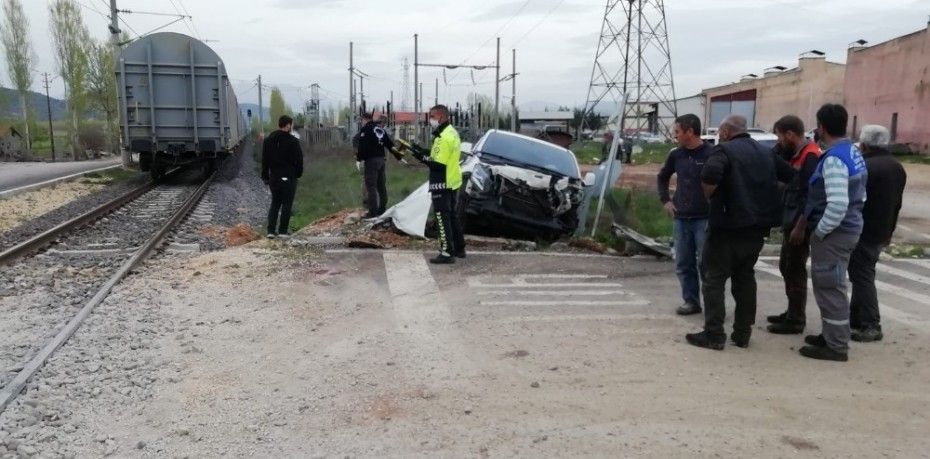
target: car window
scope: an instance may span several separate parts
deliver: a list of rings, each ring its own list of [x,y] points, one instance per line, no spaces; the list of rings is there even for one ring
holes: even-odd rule
[[[580,178],[577,162],[573,154],[556,146],[543,143],[532,139],[509,135],[495,134],[488,134],[479,145],[481,152],[552,171],[573,178]]]

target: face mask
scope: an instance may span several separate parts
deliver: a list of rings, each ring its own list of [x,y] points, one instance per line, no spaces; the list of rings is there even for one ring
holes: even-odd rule
[[[439,122],[438,120],[434,119],[431,118],[429,121],[430,126],[434,128],[438,127],[440,123]]]

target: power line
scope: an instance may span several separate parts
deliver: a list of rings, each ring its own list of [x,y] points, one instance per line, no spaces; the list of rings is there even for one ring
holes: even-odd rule
[[[195,33],[199,38],[203,38],[193,20],[192,16],[189,12],[182,0],[177,0],[177,1],[184,13],[188,16],[188,20],[193,28]]]
[[[467,61],[473,57],[479,52],[496,37],[499,37],[500,35],[523,11],[527,7],[531,0],[526,0],[510,18],[493,34],[486,40],[470,55],[464,59],[458,66],[464,65]],[[450,84],[458,75],[457,69],[456,72],[450,79]]]
[[[511,46],[516,47],[524,39],[530,34],[534,31],[542,24],[563,4],[565,0],[561,0],[552,8],[534,25],[515,42]]]

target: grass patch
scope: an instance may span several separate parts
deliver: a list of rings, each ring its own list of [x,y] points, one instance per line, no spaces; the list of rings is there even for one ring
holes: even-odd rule
[[[112,185],[113,184],[127,181],[137,177],[140,173],[139,171],[120,168],[114,168],[103,171],[87,173],[79,180],[79,183],[86,184]]]
[[[654,143],[642,145],[641,152],[639,147],[634,147],[634,151],[631,159],[634,164],[663,164],[670,150],[676,147],[676,144],[668,143]],[[571,148],[580,165],[598,165],[602,157],[602,141],[580,141],[572,145]]]
[[[356,170],[354,157],[350,150],[312,152],[306,162],[304,175],[299,182],[294,207],[294,212],[290,224],[292,230],[301,228],[320,218],[347,208],[362,208],[363,176]],[[387,168],[387,185],[389,197],[388,206],[394,205],[428,180],[426,168],[415,166],[406,166],[389,157]]]
[[[633,188],[631,189],[612,189],[612,198],[620,207],[619,215],[615,215],[611,210],[609,205],[605,205],[603,213],[596,232],[595,240],[618,250],[623,250],[623,241],[615,236],[612,230],[612,223],[616,221],[627,226],[640,233],[668,244],[672,237],[672,218],[667,215],[660,200],[655,192]],[[587,228],[592,228],[598,202],[595,198],[592,202],[588,218]]]
[[[930,165],[930,156],[917,154],[906,154],[904,155],[895,155],[896,158],[903,163],[916,164],[921,164]]]
[[[583,141],[577,142],[571,145],[571,150],[575,155],[580,165],[596,165],[600,162],[602,155],[603,142],[594,140],[587,140]]]

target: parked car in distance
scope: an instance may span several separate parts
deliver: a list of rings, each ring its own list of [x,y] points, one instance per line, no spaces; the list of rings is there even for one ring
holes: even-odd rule
[[[765,148],[774,149],[777,142],[777,136],[760,129],[751,129],[746,132],[750,134],[751,139],[752,138]],[[706,134],[701,136],[701,139],[710,144],[715,146],[719,140],[718,134],[714,134]]]
[[[481,234],[490,232],[496,235],[506,234],[524,238],[553,240],[565,235],[571,235],[578,226],[578,213],[586,186],[592,186],[596,177],[590,172],[583,178],[575,155],[568,149],[534,138],[501,130],[490,130],[472,147],[472,154],[463,164],[463,190],[459,195],[457,209],[467,232]]]

